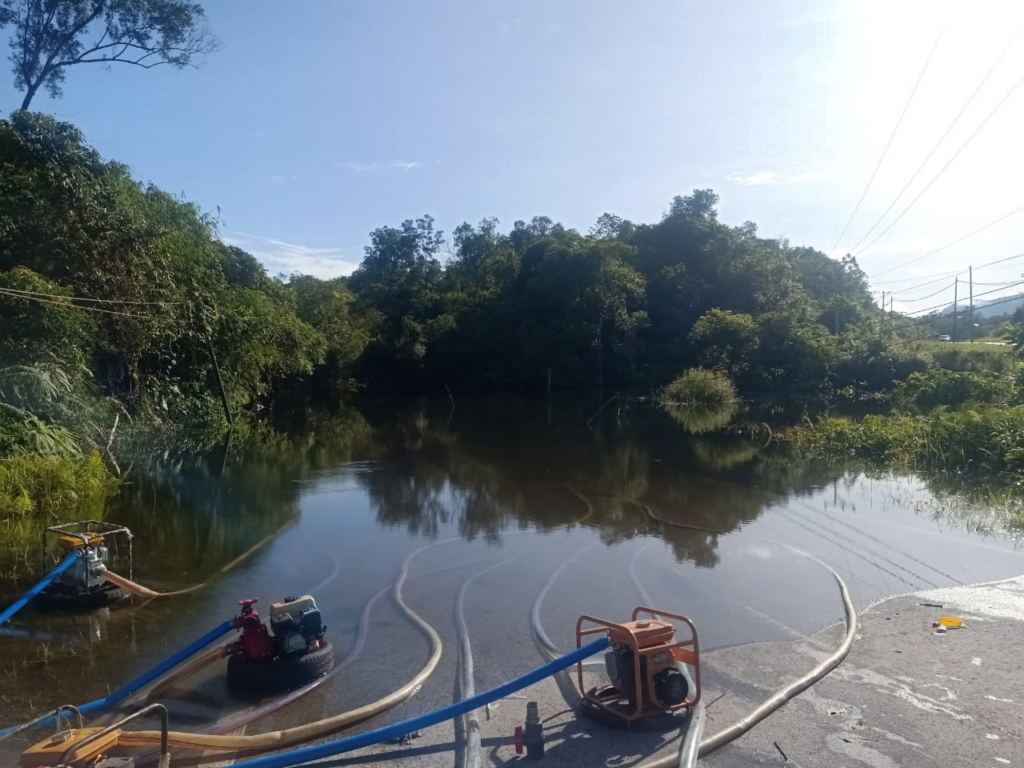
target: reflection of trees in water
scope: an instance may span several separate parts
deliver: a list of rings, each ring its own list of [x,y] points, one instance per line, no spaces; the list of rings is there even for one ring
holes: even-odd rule
[[[716,564],[717,537],[757,518],[770,499],[761,488],[785,486],[785,492],[825,481],[818,470],[792,470],[792,458],[776,461],[775,451],[743,439],[712,435],[697,438],[687,435],[661,413],[652,409],[633,410],[625,421],[611,414],[591,429],[585,425],[594,408],[588,403],[557,398],[557,408],[545,401],[505,399],[460,401],[454,414],[440,408],[434,413],[424,405],[406,412],[368,410],[382,464],[375,471],[361,476],[379,523],[404,526],[413,533],[436,536],[442,527],[455,523],[462,537],[494,539],[511,527],[535,526],[543,530],[570,524],[587,510],[568,488],[574,488],[592,504],[596,513],[583,524],[598,529],[607,544],[653,533],[669,542],[678,558],[710,567]],[[687,527],[676,527],[651,520],[643,510],[644,503],[657,510],[658,516]]]
[[[306,423],[287,433],[268,428],[241,428],[233,439],[205,453],[168,452],[136,458],[126,483],[111,504],[108,519],[129,526],[136,535],[136,555],[160,554],[135,563],[145,569],[145,577],[171,583],[182,580],[182,574],[188,572],[187,582],[207,575],[298,518],[299,479],[365,454],[366,423],[354,412],[325,421]]]
[[[660,406],[668,415],[692,434],[701,434],[718,431],[729,423],[738,410],[738,403],[730,402],[726,406],[716,409],[704,409],[672,404],[667,404]]]
[[[366,492],[378,523],[432,538],[451,526],[464,538],[497,541],[505,530],[530,527],[547,530],[574,524],[592,504],[595,513],[584,522],[610,544],[653,533],[669,543],[679,559],[710,567],[717,563],[718,532],[729,532],[756,518],[773,496],[811,488],[842,475],[840,470],[825,471],[744,439],[713,434],[694,436],[656,408],[632,408],[624,419],[609,409],[586,425],[598,405],[582,395],[541,400],[506,398],[459,399],[456,412],[419,403],[368,403],[361,415],[353,411],[329,417],[306,413],[292,419],[288,430],[265,428],[241,430],[225,459],[224,447],[200,456],[165,454],[135,465],[131,480],[116,500],[113,519],[133,527],[146,551],[175,553],[146,567],[166,569],[167,579],[205,575],[296,518],[303,480],[353,461],[375,461],[371,471],[357,472],[354,479]],[[654,522],[643,510],[646,503],[661,517],[689,528]]]

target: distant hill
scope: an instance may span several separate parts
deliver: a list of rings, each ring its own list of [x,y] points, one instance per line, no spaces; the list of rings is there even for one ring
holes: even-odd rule
[[[1024,306],[1024,293],[1000,297],[990,300],[975,300],[974,305],[975,312],[978,317],[990,318],[1012,313],[1018,308]],[[958,304],[960,312],[966,312],[969,305],[967,300],[960,300]],[[941,315],[950,315],[953,311],[953,304],[942,310]]]

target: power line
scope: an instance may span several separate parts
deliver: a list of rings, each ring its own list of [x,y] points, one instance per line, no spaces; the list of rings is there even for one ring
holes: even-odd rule
[[[974,295],[975,298],[1004,290],[1007,288],[1024,285],[1024,281],[1020,281],[1004,286],[980,293]],[[919,310],[915,310],[911,313],[903,313],[909,316],[911,316],[948,306],[948,302]],[[1010,297],[1010,299],[1017,298],[1015,297]]]
[[[894,225],[900,221],[903,217],[943,174],[948,167],[954,162],[961,153],[984,128],[990,120],[1001,108],[1024,82],[1024,78],[1020,78],[1007,92],[992,111],[988,114],[978,127],[957,150],[953,155],[939,171],[897,217],[891,222],[867,245],[854,255],[859,255],[868,249],[889,231]]]
[[[107,299],[89,298],[77,296],[60,296],[57,294],[29,291],[5,287],[3,290],[9,293],[19,294],[27,296],[52,297],[55,296],[73,301],[101,303],[123,305],[150,305],[157,306],[178,305],[183,302],[151,301],[119,300]]]
[[[1022,258],[1024,258],[1024,253],[1020,253],[1012,256],[979,265],[976,269],[981,269],[995,265],[1003,263]]]
[[[953,273],[939,277],[933,280],[904,288],[899,290],[891,291],[887,291],[888,295],[892,296],[909,291],[917,290],[930,285],[947,280],[952,277],[957,277],[967,271],[963,269],[961,272]]]
[[[913,290],[931,285],[946,279],[962,275],[968,273],[968,266],[957,270],[952,270],[909,278],[873,282],[872,285],[886,285],[897,283],[911,282],[921,280],[927,281],[893,291],[887,291],[888,295],[893,295]],[[1012,256],[978,265],[976,271],[1000,264],[1024,258],[1024,252]],[[975,284],[984,284],[976,281]]]
[[[887,346],[890,348],[916,342],[931,340],[934,336],[934,333],[928,332],[925,334],[911,338],[890,342]],[[986,307],[993,306],[1013,301],[1023,300],[1020,296],[1011,296],[1003,299],[994,301],[986,305]],[[903,328],[908,330],[917,326],[909,316],[901,315],[898,319],[902,322],[909,323]],[[984,327],[994,324],[1004,322],[1000,316],[977,324],[978,327]]]
[[[938,290],[925,296],[909,299],[905,299],[901,300],[901,304],[914,303],[931,298],[947,290],[955,284],[950,282]]]
[[[1020,27],[985,74],[981,81],[953,119],[939,139],[897,195],[882,214],[864,235],[850,250],[854,251],[863,243],[885,218],[915,180],[945,140],[975,99],[996,69],[1002,62],[1019,37],[1024,27]]]
[[[877,277],[910,265],[930,256],[949,248],[999,223],[1012,216],[1024,211],[1024,205],[986,224],[981,227],[942,246],[903,263],[877,273],[873,277]],[[1020,256],[1009,257],[1009,258],[990,263],[982,266],[988,266],[1015,258]]]
[[[24,295],[11,292],[4,288],[0,288],[0,295],[6,296],[27,301],[35,301],[41,303],[58,305],[62,307],[107,314],[142,319],[150,319],[149,315],[136,314],[103,309],[102,308],[77,305],[62,301],[41,298],[34,296]],[[55,294],[48,294],[52,296]]]
[[[920,73],[912,89],[889,138],[857,203],[846,224],[829,253],[830,257],[832,255],[845,235],[859,210],[891,146],[901,124],[928,69],[939,44],[943,37],[948,23],[948,19],[943,25],[927,57]]]
[[[888,348],[891,348],[911,343],[914,343],[931,339],[933,335],[930,333],[923,336],[910,339],[905,339],[887,344]],[[1006,321],[1002,317],[998,317],[976,324],[980,328],[1001,323]],[[1015,300],[1021,300],[1021,297],[1010,297],[1003,300],[990,303],[986,307],[1004,303]]]
[[[944,272],[892,280],[882,281],[875,281],[871,285],[886,285],[896,283],[910,282],[930,278],[935,278],[935,281],[957,275],[966,270],[950,270]],[[904,290],[911,290],[917,286],[912,286]],[[922,285],[928,284],[924,282]]]

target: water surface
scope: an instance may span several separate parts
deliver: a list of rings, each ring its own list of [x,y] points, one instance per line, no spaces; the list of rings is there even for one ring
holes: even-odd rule
[[[235,440],[201,456],[163,454],[138,458],[129,484],[109,507],[107,519],[133,529],[135,580],[164,592],[208,581],[197,593],[75,615],[24,611],[0,639],[5,648],[0,716],[5,726],[61,703],[79,703],[102,695],[236,613],[238,599],[260,597],[262,607],[289,594],[314,593],[340,659],[354,640],[366,601],[393,584],[405,557],[431,543],[411,561],[406,600],[441,633],[446,653],[438,671],[417,697],[373,725],[451,702],[455,675],[454,601],[464,581],[489,568],[467,591],[465,607],[474,649],[478,691],[524,672],[541,661],[531,639],[529,617],[536,595],[551,582],[539,612],[544,631],[563,649],[574,645],[574,621],[581,612],[621,621],[638,604],[637,581],[658,607],[693,617],[704,649],[762,640],[787,640],[805,635],[843,616],[835,582],[810,553],[839,571],[860,607],[896,593],[1018,576],[1024,567],[1015,542],[991,531],[989,511],[948,496],[916,476],[870,475],[844,468],[795,460],[764,440],[710,433],[641,403],[615,402],[592,419],[603,399],[589,395],[557,398],[459,398],[457,404],[386,402],[275,434]],[[296,706],[249,728],[253,732],[325,716],[375,698],[410,678],[426,659],[426,642],[386,598],[373,608],[367,646],[358,665]],[[233,699],[223,687],[221,666],[179,686],[169,697],[176,727],[199,730],[252,704]],[[264,542],[224,574],[221,568]]]

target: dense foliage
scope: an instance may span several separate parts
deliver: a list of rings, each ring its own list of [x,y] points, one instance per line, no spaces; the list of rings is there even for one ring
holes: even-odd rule
[[[796,426],[787,431],[785,438],[808,456],[862,459],[875,464],[905,469],[932,470],[961,474],[983,480],[995,480],[1017,484],[1024,480],[1024,405],[1008,409],[985,407],[934,411],[927,416],[889,415],[872,415],[859,420],[846,418],[825,419],[813,424]]]
[[[253,256],[219,239],[216,219],[192,203],[134,180],[124,165],[102,159],[74,126],[21,110],[0,123],[0,457],[39,456],[82,462],[98,447],[103,460],[119,474],[118,449],[169,437],[182,427],[206,426],[215,435],[225,425],[224,402],[235,418],[300,405],[333,405],[357,393],[423,393],[587,389],[659,391],[671,383],[690,405],[674,415],[691,432],[710,432],[730,420],[736,397],[764,394],[861,395],[892,389],[894,381],[933,371],[943,355],[950,370],[1010,376],[1015,365],[1005,355],[908,345],[897,329],[885,336],[863,274],[852,260],[837,262],[817,251],[758,236],[755,224],[733,226],[718,220],[716,195],[708,189],[675,198],[660,221],[642,225],[605,213],[586,235],[540,216],[503,231],[495,219],[458,226],[447,239],[428,216],[372,231],[363,263],[351,277],[327,280],[301,275],[270,276]],[[909,410],[919,410],[972,386],[968,379],[914,378],[898,390]],[[691,406],[715,398],[714,417]],[[1002,402],[968,393],[957,402]]]
[[[736,404],[737,397],[735,388],[726,374],[722,371],[698,367],[686,371],[663,388],[660,394],[660,401],[666,406],[686,406],[714,410],[726,409]]]
[[[350,392],[474,390],[662,386],[690,367],[701,365],[722,370],[744,391],[817,391],[835,386],[834,373],[871,333],[872,305],[863,275],[854,263],[838,265],[819,252],[757,237],[755,225],[728,226],[716,216],[717,195],[706,189],[674,200],[661,222],[637,225],[606,213],[586,235],[539,216],[503,233],[494,219],[458,226],[448,242],[429,216],[372,231],[364,262],[350,278],[326,281],[307,276],[271,277],[251,255],[218,240],[215,220],[190,203],[133,180],[124,166],[101,159],[73,126],[39,115],[18,111],[0,125],[0,310],[5,318],[0,344],[4,364],[59,364],[75,376],[75,390],[111,397],[132,413],[144,410],[164,422],[209,421],[221,409],[213,355],[217,355],[231,408],[256,410],[279,399],[314,398],[331,402]]]

